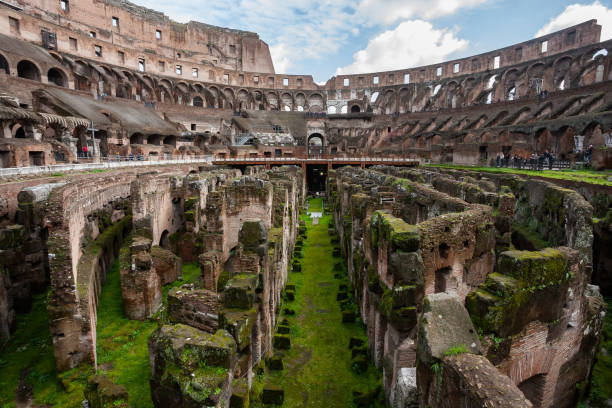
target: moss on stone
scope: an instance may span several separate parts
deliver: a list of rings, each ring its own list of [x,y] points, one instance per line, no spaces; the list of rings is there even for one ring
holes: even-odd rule
[[[379,240],[382,238],[388,242],[392,251],[412,252],[418,250],[420,243],[419,231],[417,227],[409,224],[404,221],[389,214],[383,211],[376,211],[371,218],[371,226],[372,248],[378,248]]]

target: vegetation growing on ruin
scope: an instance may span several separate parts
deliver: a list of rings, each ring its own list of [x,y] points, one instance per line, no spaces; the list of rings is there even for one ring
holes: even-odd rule
[[[17,317],[18,328],[0,355],[0,407],[14,407],[17,387],[21,384],[30,390],[34,403],[55,407],[79,407],[84,398],[83,391],[86,385],[88,377],[94,374],[93,366],[86,364],[60,374],[56,372],[47,312],[48,293],[35,296],[31,312]],[[119,275],[119,262],[117,261],[107,276],[107,280],[99,297],[97,335],[98,373],[107,375],[111,380],[126,387],[129,391],[130,405],[134,407],[152,407],[149,386],[150,370],[147,340],[149,336],[158,325],[154,319],[142,321],[130,320],[124,317]],[[164,287],[164,304],[169,288],[196,281],[200,274],[199,267],[194,264],[185,264],[183,268],[183,279],[175,282]]]
[[[593,368],[590,390],[588,398],[589,406],[594,407],[603,407],[608,406],[610,400],[612,400],[612,298],[606,298],[607,310],[605,318],[604,326],[599,348],[598,350],[596,362]]]
[[[585,170],[545,170],[539,171],[509,168],[503,168],[480,166],[467,166],[444,164],[428,164],[424,167],[433,167],[466,170],[482,172],[509,174],[515,174],[540,177],[546,178],[567,180],[577,182],[584,182],[592,184],[596,184],[612,186],[612,180],[608,180],[612,175],[612,171],[608,170],[603,171]]]
[[[379,396],[380,374],[370,363],[364,373],[358,374],[352,370],[352,352],[349,346],[350,338],[361,338],[367,344],[363,326],[359,319],[354,323],[342,323],[342,313],[340,304],[336,299],[341,284],[348,285],[344,263],[339,271],[334,271],[334,265],[342,260],[332,256],[333,244],[327,230],[332,216],[326,215],[315,225],[306,217],[307,235],[303,246],[304,256],[301,260],[302,272],[290,272],[288,285],[295,285],[295,301],[285,301],[281,309],[288,308],[295,310],[295,315],[290,316],[283,313],[279,317],[278,322],[288,321],[290,329],[291,349],[283,351],[275,350],[275,355],[282,355],[283,371],[266,370],[266,374],[254,376],[251,407],[261,407],[260,396],[265,384],[275,384],[283,388],[285,393],[284,407],[353,407],[353,391],[362,392],[374,400]],[[349,289],[348,300],[342,301],[343,307],[356,308]],[[311,200],[309,211],[317,211],[320,200]],[[343,279],[333,278],[337,272]]]

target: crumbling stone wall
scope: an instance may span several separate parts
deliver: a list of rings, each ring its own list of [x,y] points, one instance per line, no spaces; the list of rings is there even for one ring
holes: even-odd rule
[[[570,407],[575,405],[580,395],[578,386],[588,382],[602,324],[603,300],[597,291],[588,284],[590,277],[583,259],[579,251],[563,247],[532,252],[528,251],[509,251],[501,254],[495,273],[491,274],[483,284],[466,298],[466,305],[478,331],[487,334],[484,353],[498,368],[512,379],[532,402],[534,406],[545,407],[557,406]]]
[[[171,401],[177,403],[199,399],[210,406],[225,406],[234,386],[232,379],[240,379],[247,389],[250,385],[254,366],[259,363],[270,347],[282,290],[285,283],[289,260],[286,250],[292,250],[297,233],[297,216],[303,197],[297,187],[303,178],[299,168],[281,168],[228,181],[217,187],[216,192],[209,192],[206,207],[207,227],[202,248],[210,249],[199,256],[203,281],[171,290],[168,296],[168,319],[173,325],[164,326],[151,336],[149,344],[152,364],[152,396],[155,406],[162,407]],[[216,332],[213,337],[224,336],[230,339],[234,350],[231,364],[222,366],[228,370],[202,371],[185,366],[184,358],[179,364],[167,351],[166,338],[174,335],[173,346],[209,338]],[[213,355],[213,344],[207,343],[198,354]],[[214,383],[220,391],[218,398],[205,391]],[[236,243],[233,249],[224,254],[225,240]],[[173,384],[195,383],[194,392],[191,386],[175,388]],[[168,369],[177,365],[180,369],[169,375]],[[259,216],[265,214],[266,219],[246,217],[250,215]],[[223,214],[224,218],[219,221],[218,214]],[[236,232],[233,225],[241,225]],[[225,236],[225,232],[236,235]],[[182,379],[181,375],[192,375]]]
[[[385,390],[392,406],[410,405],[414,397],[409,384],[417,383],[425,404],[433,406],[570,406],[578,399],[578,391],[588,380],[601,325],[602,300],[590,286],[590,250],[584,244],[592,234],[590,219],[591,207],[579,194],[542,182],[509,177],[495,180],[479,179],[464,174],[441,176],[429,171],[377,166],[370,170],[347,168],[330,171],[327,190],[334,213],[334,222],[348,266],[349,275],[368,335],[372,360],[383,369]],[[416,321],[425,319],[423,297],[442,293],[454,296],[462,315],[471,317],[474,323],[466,326],[472,335],[483,334],[483,358],[467,344],[466,356],[444,356],[443,351],[460,344],[447,344],[437,359],[411,370],[431,339],[424,342]],[[575,248],[550,248],[535,252],[507,251],[513,248],[510,236],[515,224],[527,216],[537,219],[537,224],[556,246],[570,241]],[[475,377],[490,376],[492,387],[504,388],[507,397],[479,392]],[[556,207],[545,203],[558,197]],[[461,305],[466,301],[469,315]],[[519,279],[512,274],[527,274]],[[435,371],[428,367],[435,363]]]
[[[491,207],[474,204],[449,196],[423,184],[424,177],[413,171],[378,166],[372,171],[346,168],[331,172],[328,190],[332,203],[337,231],[349,266],[349,276],[354,287],[362,318],[367,327],[371,353],[376,365],[383,368],[387,395],[396,398],[398,385],[405,380],[407,368],[414,367],[416,355],[416,324],[422,309],[423,298],[427,293],[448,292],[463,298],[492,272],[495,259],[493,250],[495,243],[492,211]]]
[[[95,335],[97,296],[113,259],[117,256],[122,239],[131,227],[130,206],[125,202],[130,193],[130,184],[134,174],[127,173],[108,175],[103,179],[78,181],[53,191],[45,207],[45,224],[48,225],[49,237],[47,242],[49,257],[51,284],[51,295],[48,307],[56,364],[59,371],[71,368],[85,361],[95,363]]]

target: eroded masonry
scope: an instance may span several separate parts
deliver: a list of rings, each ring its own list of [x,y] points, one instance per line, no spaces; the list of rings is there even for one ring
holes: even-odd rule
[[[595,207],[580,194],[547,181],[472,171],[378,166],[365,169],[351,166],[329,171],[326,188],[327,210],[333,216],[326,227],[339,248],[326,255],[337,265],[324,271],[348,282],[340,285],[337,325],[362,321],[365,340],[336,338],[352,349],[344,362],[346,371],[358,370],[362,354],[382,373],[379,391],[357,390],[353,402],[362,407],[385,401],[392,407],[531,407],[574,407],[587,391],[604,324],[605,302],[596,283],[608,269],[593,275],[594,257],[600,266],[611,263],[608,250],[593,251],[610,240],[610,217],[598,220]],[[103,373],[109,370],[108,360],[101,362],[98,330],[99,299],[114,263],[120,266],[116,278],[123,312],[126,319],[152,322],[144,375],[153,406],[246,406],[267,403],[283,404],[285,389],[265,378],[290,369],[291,357],[283,351],[299,345],[293,302],[303,286],[287,283],[291,274],[302,274],[309,265],[302,252],[308,229],[302,221],[308,179],[299,167],[229,169],[215,166],[180,166],[83,174],[49,183],[35,179],[2,184],[3,193],[20,190],[7,201],[1,233],[3,283],[0,287],[2,335],[9,345],[17,323],[35,295],[49,286],[47,309],[55,371],[60,373],[87,368],[99,374],[89,378],[83,397],[91,406],[134,405],[130,387],[115,383]],[[181,283],[184,264],[196,265],[195,279]],[[594,220],[609,227],[594,229]]]
[[[0,172],[0,405],[12,407],[297,407],[542,407],[609,406],[612,396],[612,325],[606,300],[612,295],[612,75],[609,52],[611,40],[601,42],[601,27],[594,19],[544,36],[467,58],[393,71],[336,76],[319,86],[310,75],[276,74],[267,44],[254,33],[193,22],[179,24],[161,13],[121,0],[0,0]]]

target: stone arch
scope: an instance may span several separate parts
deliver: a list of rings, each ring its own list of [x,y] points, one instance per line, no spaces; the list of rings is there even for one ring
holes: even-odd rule
[[[546,67],[544,63],[540,62],[536,62],[527,68],[527,72],[528,88],[527,95],[532,96],[538,95],[540,93],[546,88],[544,80],[545,70]]]
[[[170,135],[163,138],[163,144],[166,145],[171,145],[175,147],[176,147],[177,140],[176,136],[172,135]]]
[[[204,106],[204,102],[203,98],[197,95],[193,97],[192,104],[195,107],[202,107]]]
[[[584,127],[581,133],[584,137],[583,145],[585,149],[589,147],[589,145],[600,146],[604,144],[602,133],[602,124],[596,121],[592,121]]]
[[[148,75],[144,74],[143,76],[142,74],[142,81],[143,83],[148,89],[153,90],[155,86],[155,82],[154,82],[153,78]]]
[[[120,83],[116,85],[116,97],[128,99],[131,99],[131,84],[123,82]]]
[[[506,71],[502,77],[504,96],[503,94],[505,100],[514,100],[519,94],[518,85],[519,73],[518,69],[511,69]]]
[[[208,90],[212,96],[212,98],[214,102],[214,107],[219,108],[223,108],[223,101],[225,97],[219,90],[216,86],[213,85],[208,88]]]
[[[383,99],[381,101],[381,105],[380,105],[383,110],[384,115],[385,114],[390,114],[394,113],[396,109],[395,102],[395,91],[391,89],[387,89],[389,90],[385,91]]]
[[[10,75],[10,69],[8,61],[4,56],[5,55],[0,54],[0,70],[4,70],[7,75]]]
[[[264,99],[263,95],[261,91],[255,90],[257,91],[253,91],[253,100],[254,105],[253,109],[260,110],[265,110]]]
[[[159,246],[165,249],[170,249],[170,234],[168,230],[164,230],[161,235],[160,237]]]
[[[19,62],[17,66],[18,77],[37,81],[41,81],[41,76],[39,67],[33,62],[29,60],[24,59]]]
[[[325,140],[323,135],[319,133],[313,133],[308,136],[307,141],[307,145],[308,155],[320,155],[324,152]]]
[[[541,405],[543,399],[546,382],[546,374],[542,373],[541,374],[537,374],[529,378],[518,384],[518,388],[522,391],[525,396],[533,405],[537,407]]]
[[[298,108],[302,107],[302,111],[306,104],[306,98],[304,94],[300,92],[296,94],[294,99],[295,101],[295,105],[298,111],[301,110]]]
[[[293,99],[292,95],[286,92],[281,94],[281,105],[283,106],[283,110],[288,111],[292,111],[293,109]]]
[[[49,68],[47,75],[49,84],[50,83],[52,83],[58,86],[65,87],[67,87],[68,83],[68,79],[66,73],[62,70],[58,68],[51,68],[50,70]]]
[[[173,91],[174,87],[170,81],[166,79],[161,79],[158,84],[159,95],[157,100],[162,101],[161,94],[162,91],[164,93],[163,98],[163,102],[168,103],[175,103],[176,101],[175,95]]]
[[[311,112],[322,112],[324,108],[324,100],[322,95],[318,93],[313,93],[308,96],[308,110]]]
[[[266,97],[267,103],[271,111],[272,110],[279,110],[280,106],[279,101],[280,103],[279,98],[277,94],[273,92],[267,92]]]
[[[536,130],[535,135],[533,141],[533,147],[534,151],[539,152],[543,152],[549,149],[552,143],[552,138],[550,132],[547,128],[543,127]]]
[[[24,126],[20,123],[17,123],[13,125],[11,129],[11,133],[13,138],[27,138],[27,137]]]
[[[571,57],[566,55],[559,58],[553,63],[553,86],[555,90],[563,90],[568,88],[569,86],[571,67],[573,61]]]
[[[154,134],[153,135],[149,135],[147,138],[147,144],[152,145],[160,146],[162,143],[163,137],[162,135]]]
[[[225,96],[228,104],[227,108],[232,109],[233,109],[236,104],[235,101],[235,94],[232,88],[227,87],[223,89],[223,93]]]
[[[136,132],[130,136],[130,144],[143,144],[144,142],[144,137],[142,133],[140,133]]]
[[[453,109],[457,107],[458,103],[459,91],[458,93],[460,87],[458,81],[452,80],[444,87],[445,89],[444,99],[445,107],[449,107]]]
[[[176,89],[184,94],[188,94],[189,92],[189,86],[186,82],[182,81],[181,81],[177,83],[175,87]]]
[[[251,99],[250,95],[247,90],[243,89],[240,89],[237,94],[237,101],[239,106],[237,107],[240,109],[251,109],[250,99]]]
[[[352,105],[350,111],[352,113],[359,113],[361,110],[360,106],[356,104],[354,105]]]

